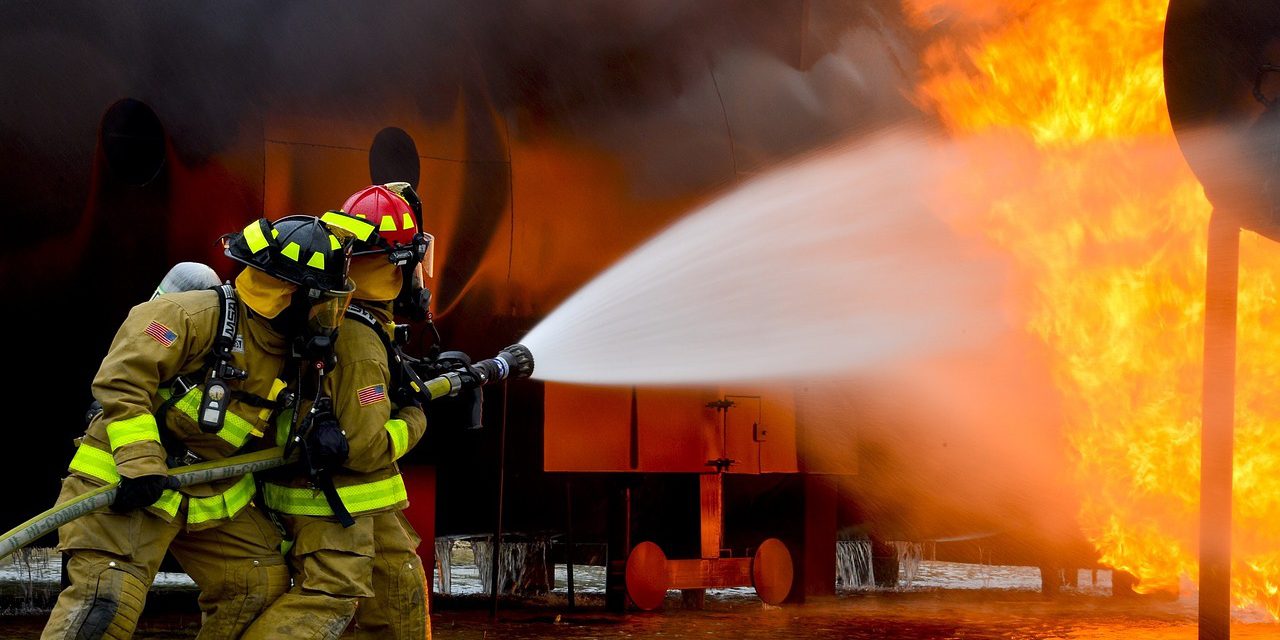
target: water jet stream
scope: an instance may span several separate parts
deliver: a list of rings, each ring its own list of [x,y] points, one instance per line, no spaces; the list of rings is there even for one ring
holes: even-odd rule
[[[927,189],[956,157],[919,130],[896,129],[810,156],[745,183],[687,216],[632,252],[564,302],[522,340],[538,357],[536,379],[594,384],[688,384],[823,375],[863,370],[897,359],[982,344],[1007,326],[998,312],[1003,273],[997,264],[941,223]]]

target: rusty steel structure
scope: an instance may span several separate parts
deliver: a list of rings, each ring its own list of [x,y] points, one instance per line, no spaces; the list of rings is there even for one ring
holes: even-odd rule
[[[542,2],[397,3],[378,11],[340,2],[257,3],[239,0],[195,7],[145,0],[125,5],[70,1],[50,8],[13,2],[0,7],[0,179],[5,227],[12,233],[0,255],[0,288],[22,311],[0,315],[4,336],[38,336],[11,341],[3,400],[35,429],[22,429],[24,459],[0,469],[0,482],[34,489],[5,503],[3,517],[11,525],[51,504],[88,398],[88,383],[118,323],[175,261],[201,260],[231,275],[214,239],[256,217],[325,211],[368,183],[407,180],[424,196],[425,226],[438,238],[433,308],[447,347],[485,355],[517,340],[578,287],[691,207],[778,162],[844,137],[921,115],[908,99],[918,40],[895,1],[605,2],[576,13]],[[853,524],[878,535],[922,539],[944,530],[894,515],[921,495],[942,503],[950,531],[977,531],[988,525],[965,520],[973,501],[946,496],[944,472],[900,491],[900,502],[857,502],[857,487],[865,475],[857,408],[843,411],[842,443],[816,428],[829,397],[820,387],[637,389],[522,383],[489,390],[485,430],[458,428],[464,407],[432,406],[432,430],[404,463],[414,524],[424,539],[517,530],[608,543],[610,606],[657,607],[668,588],[697,591],[714,586],[753,585],[767,603],[833,593],[837,534]]]
[[[1204,358],[1203,419],[1201,475],[1199,637],[1205,640],[1230,638],[1232,509],[1237,309],[1239,274],[1240,231],[1245,228],[1280,242],[1280,194],[1274,185],[1280,175],[1280,109],[1275,108],[1280,98],[1280,9],[1270,4],[1239,1],[1172,0],[1169,7],[1165,33],[1164,70],[1169,112],[1183,152],[1214,206],[1208,232]]]

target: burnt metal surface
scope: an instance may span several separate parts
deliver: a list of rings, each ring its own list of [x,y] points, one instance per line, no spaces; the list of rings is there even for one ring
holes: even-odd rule
[[[766,166],[861,128],[870,128],[914,112],[901,88],[913,69],[911,36],[896,2],[588,2],[569,10],[529,0],[452,5],[399,2],[378,11],[338,2],[230,3],[190,8],[146,0],[121,7],[74,1],[49,7],[13,2],[0,7],[0,179],[7,201],[0,213],[7,228],[24,230],[0,251],[0,288],[32,314],[6,314],[0,328],[15,346],[2,383],[13,420],[43,427],[20,429],[23,448],[41,453],[0,471],[0,481],[38,487],[5,503],[2,520],[16,522],[51,503],[89,397],[88,383],[128,307],[145,299],[167,267],[178,260],[206,261],[227,278],[233,273],[214,240],[255,217],[328,210],[371,180],[401,178],[417,184],[427,202],[426,223],[440,241],[434,287],[441,328],[452,347],[485,354],[510,343],[589,278],[692,205]],[[489,528],[495,430],[467,434],[435,430],[413,460],[440,462],[441,534]],[[510,482],[535,493],[548,482],[541,473],[541,388],[513,384],[511,450],[531,453],[509,461]],[[513,517],[526,528],[557,527],[560,519],[513,495]],[[495,420],[502,393],[493,393],[487,414]]]
[[[777,163],[846,137],[922,116],[910,100],[921,37],[909,27],[897,0],[707,0],[586,0],[567,5],[531,0],[449,3],[390,2],[376,10],[340,1],[259,3],[240,0],[191,7],[150,0],[123,5],[74,0],[54,5],[0,4],[0,181],[6,198],[0,219],[20,235],[0,248],[0,293],[21,311],[0,315],[0,329],[12,345],[0,385],[19,446],[33,453],[0,470],[0,483],[32,487],[0,505],[0,523],[16,523],[52,504],[81,423],[91,378],[128,308],[146,299],[163,273],[177,260],[205,261],[227,278],[234,272],[214,240],[256,217],[328,210],[371,181],[403,179],[417,185],[425,204],[425,225],[437,238],[434,312],[449,347],[489,355],[519,338],[582,284],[688,210]],[[731,472],[787,476],[731,480],[724,501],[727,533],[741,548],[784,533],[803,574],[802,531],[776,531],[781,516],[805,503],[796,473],[830,471],[892,478],[906,459],[849,454],[871,448],[772,421],[766,404],[760,410],[767,437],[742,405],[719,424],[700,403],[678,420],[723,431],[679,433],[681,447],[661,439],[676,430],[655,424],[678,404],[643,393],[598,394],[624,418],[601,426],[599,440],[561,429],[557,464],[545,466],[544,406],[571,407],[527,380],[486,395],[490,427],[508,404],[507,517],[511,530],[556,531],[566,522],[558,500],[564,479],[546,469],[576,472],[573,525],[581,540],[602,540],[614,481],[592,471],[622,471],[634,488],[634,540],[655,539],[675,557],[696,557],[698,545],[697,477],[655,477],[661,472],[701,473],[710,458],[738,459]],[[407,464],[436,463],[437,535],[464,535],[493,530],[497,430],[442,429],[460,409],[432,406],[432,427]],[[980,526],[965,520],[973,501],[932,491],[946,471],[936,467],[918,472],[919,484],[867,508],[844,508],[842,523],[880,521],[911,534],[911,513],[934,509],[960,530]],[[123,129],[126,150],[107,111],[126,98],[155,114]],[[799,391],[801,406],[828,406],[826,393]],[[573,454],[594,454],[603,464],[593,469],[575,463]],[[822,540],[834,538],[834,517],[822,523]]]
[[[1280,36],[1280,5],[1242,0],[1173,0],[1168,8],[1164,48],[1164,76],[1169,113],[1182,150],[1216,208],[1236,218],[1241,226],[1280,240],[1280,189],[1274,182],[1280,178],[1280,110],[1274,106],[1280,98]]]

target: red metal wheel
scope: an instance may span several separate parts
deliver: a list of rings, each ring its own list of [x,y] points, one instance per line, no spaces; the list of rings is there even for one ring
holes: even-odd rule
[[[637,608],[647,611],[655,610],[661,607],[666,595],[668,582],[667,569],[667,558],[658,545],[645,540],[633,548],[626,562],[626,586],[628,595]]]
[[[771,605],[777,605],[784,601],[791,589],[794,576],[791,554],[783,542],[775,538],[770,538],[761,543],[757,549],[752,562],[752,579],[754,587],[762,601]]]

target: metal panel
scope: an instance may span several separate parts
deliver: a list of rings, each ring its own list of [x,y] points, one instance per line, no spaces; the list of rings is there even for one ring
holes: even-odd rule
[[[631,390],[623,388],[572,386],[547,382],[545,390],[544,470],[549,471],[630,471],[629,430],[630,422]]]

